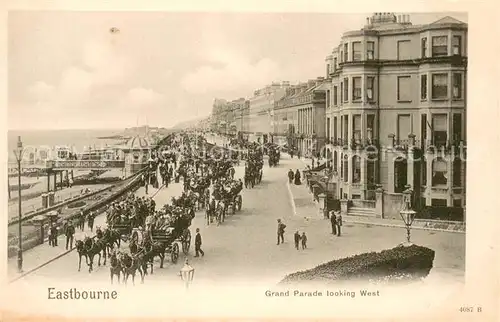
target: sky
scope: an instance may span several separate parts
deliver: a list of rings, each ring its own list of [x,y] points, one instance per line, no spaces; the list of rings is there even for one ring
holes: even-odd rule
[[[50,129],[121,128],[147,124],[152,126],[169,127],[181,122],[209,115],[214,98],[234,99],[251,96],[253,91],[275,81],[288,81],[295,83],[324,75],[325,58],[338,43],[343,32],[362,28],[369,14],[268,13],[204,13],[136,12],[19,11],[8,13],[8,129]],[[434,13],[430,14],[410,14],[413,24],[430,23],[448,15],[467,23],[467,15],[456,13]],[[119,32],[110,32],[115,27]]]

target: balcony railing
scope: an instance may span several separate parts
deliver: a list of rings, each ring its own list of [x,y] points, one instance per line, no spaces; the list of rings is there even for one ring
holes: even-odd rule
[[[331,144],[334,146],[340,146],[345,148],[346,149],[364,149],[368,147],[374,147],[378,149],[379,148],[379,144],[378,140],[374,139],[352,139],[348,140],[346,139],[339,138],[335,139],[331,139]]]

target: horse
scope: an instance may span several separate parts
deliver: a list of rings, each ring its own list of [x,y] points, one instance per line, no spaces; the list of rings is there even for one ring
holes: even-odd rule
[[[144,275],[141,268],[142,265],[141,260],[142,257],[138,256],[132,256],[126,253],[121,253],[121,256],[117,257],[119,258],[120,266],[122,270],[123,276],[123,281],[125,285],[127,285],[128,277],[132,275],[132,282],[135,286],[135,278],[136,272],[138,269],[141,276],[141,284],[144,280]]]
[[[115,244],[118,248],[120,247],[121,239],[121,235],[119,231],[115,229],[107,228],[106,228],[103,233],[103,237],[107,244],[107,246],[109,250],[113,249]]]
[[[121,263],[119,259],[119,254],[115,251],[111,254],[110,259],[110,274],[111,284],[113,284],[114,276],[115,275],[117,276],[117,280],[119,284],[120,282],[120,277],[122,270]]]
[[[75,245],[76,249],[78,253],[79,258],[78,271],[82,270],[81,269],[81,258],[84,257],[85,257],[87,266],[89,264],[88,259],[88,257],[85,248],[84,242],[81,240],[76,240]]]
[[[151,274],[153,274],[153,265],[154,257],[158,256],[160,259],[160,268],[163,268],[164,261],[165,257],[166,247],[165,243],[157,241],[158,242],[154,242],[150,239],[145,239],[144,242],[143,247],[146,252],[148,255],[146,259],[147,261],[151,263]]]
[[[101,252],[103,253],[104,259],[104,263],[103,265],[106,265],[106,246],[105,241],[101,239],[95,240],[92,238],[86,237],[84,240],[84,244],[86,253],[89,259],[89,273],[92,272],[93,268],[93,260],[95,255],[99,255],[98,266],[100,266],[101,264]]]

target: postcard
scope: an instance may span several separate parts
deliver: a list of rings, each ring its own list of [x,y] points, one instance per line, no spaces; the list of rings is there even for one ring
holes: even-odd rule
[[[7,138],[5,152],[6,256],[5,283],[1,293],[2,320],[76,319],[312,319],[345,320],[472,319],[491,321],[498,317],[497,247],[492,230],[496,228],[494,165],[479,154],[496,155],[495,142],[483,138],[495,129],[496,105],[480,93],[497,83],[494,73],[478,74],[477,69],[494,71],[498,61],[481,57],[486,46],[493,56],[494,32],[487,34],[488,4],[472,8],[455,1],[417,7],[387,4],[380,8],[367,2],[341,6],[277,1],[260,6],[255,3],[209,6],[209,2],[127,6],[80,2],[51,7],[12,3],[7,19]]]

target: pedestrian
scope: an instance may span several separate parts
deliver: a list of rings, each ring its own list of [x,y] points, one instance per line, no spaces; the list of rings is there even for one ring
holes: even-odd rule
[[[196,253],[194,257],[199,257],[199,253],[201,253],[202,258],[204,256],[204,252],[201,248],[202,243],[202,239],[199,228],[196,229],[195,244],[195,251]]]
[[[337,231],[336,226],[337,228],[337,218],[334,210],[333,212],[332,210],[330,218],[332,231],[332,234],[336,235]]]
[[[95,215],[93,211],[92,212],[91,210],[87,216],[88,227],[90,228],[91,232],[93,232],[93,228],[94,224]]]
[[[55,247],[58,245],[58,230],[56,225],[52,223],[52,225],[50,231],[50,235],[52,239],[52,246]]]
[[[75,231],[75,227],[74,227],[72,222],[69,222],[65,232],[66,238],[66,250],[73,248],[73,243]]]
[[[78,218],[78,224],[77,222],[78,227],[82,230],[80,231],[84,231],[85,217],[83,210],[81,210]]]
[[[299,243],[301,239],[301,237],[299,232],[298,230],[294,233],[294,237],[295,247],[298,251],[299,249]]]
[[[48,240],[49,246],[53,246],[53,238],[52,233],[53,223],[50,223],[48,231]],[[43,230],[43,227],[42,228]]]
[[[284,243],[284,234],[286,226],[284,223],[282,223],[281,219],[278,219],[277,222],[278,222],[277,233],[277,245],[279,245],[281,239],[281,243]]]
[[[339,213],[338,212],[337,221],[337,234],[338,232],[337,236],[340,237],[341,235],[342,218],[341,214]]]
[[[307,248],[307,237],[305,233],[306,232],[303,232],[301,238],[302,244],[302,248],[303,250]]]
[[[290,151],[290,155],[293,160],[294,154],[294,152],[292,148]]]
[[[300,171],[297,169],[295,173],[295,177],[294,181],[295,185],[301,185],[301,178]]]
[[[294,179],[294,173],[292,169],[290,169],[288,173],[289,183],[292,183]]]

